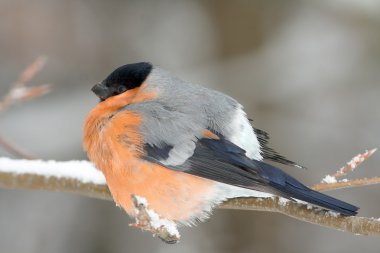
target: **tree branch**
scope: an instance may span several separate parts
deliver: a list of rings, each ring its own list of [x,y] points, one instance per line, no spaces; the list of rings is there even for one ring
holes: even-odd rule
[[[0,158],[0,187],[14,189],[32,189],[74,193],[89,197],[107,200],[112,200],[111,196],[102,174],[91,165],[91,163],[84,161],[76,161],[62,162],[33,160],[29,161],[23,160],[14,160],[7,158]],[[356,234],[365,235],[380,235],[380,220],[378,219],[363,217],[350,217],[337,215],[336,213],[319,209],[306,204],[296,202],[277,197],[270,198],[239,198],[231,199],[221,204],[218,208],[229,209],[264,211],[281,213],[294,218],[314,224]],[[320,190],[328,190],[340,188],[340,184],[338,185],[330,184],[334,187],[326,188]],[[364,184],[351,184],[346,187],[360,186]],[[322,185],[330,185],[326,183]]]
[[[273,198],[267,198],[263,199],[257,198],[238,198],[229,200],[218,206],[221,208],[228,209],[249,210],[275,212],[283,214],[299,220],[326,227],[335,229],[346,232],[350,232],[359,235],[373,235],[380,236],[380,219],[355,216],[340,216],[333,212],[323,210],[306,205],[291,201],[285,201],[281,198],[275,197]]]
[[[61,192],[65,192],[79,194],[88,197],[107,200],[112,200],[112,198],[109,191],[104,177],[101,172],[96,169],[89,161],[74,161],[60,162],[52,161],[30,160],[18,160],[6,158],[2,158],[0,158],[0,187],[4,188],[15,189],[43,190]]]

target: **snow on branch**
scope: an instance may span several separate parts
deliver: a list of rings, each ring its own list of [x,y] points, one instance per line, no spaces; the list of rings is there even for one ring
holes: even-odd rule
[[[16,160],[3,157],[4,158],[0,158],[0,187],[14,189],[22,189],[43,190],[74,193],[90,197],[101,199],[112,200],[103,174],[98,170],[89,161],[73,161],[61,162],[53,161],[31,160]]]
[[[15,160],[7,158],[0,158],[0,187],[15,189],[34,189],[74,193],[99,199],[112,200],[111,196],[102,173],[95,168],[90,162],[84,161],[72,161],[64,162],[33,160]],[[380,235],[380,220],[374,218],[347,216],[341,216],[333,212],[320,209],[309,205],[287,200],[277,197],[269,198],[239,198],[231,199],[221,204],[218,208],[228,209],[251,210],[277,212],[303,221],[343,231],[361,235]],[[374,178],[349,180],[325,182],[313,186],[314,189],[321,190],[329,190],[338,189],[344,187],[354,187],[380,183],[379,177]],[[352,160],[356,161],[360,158],[361,162],[368,158],[376,150],[372,150],[358,155]],[[161,231],[159,235],[161,239],[165,240],[162,236],[162,232],[167,232],[168,235],[173,234],[168,231]],[[352,172],[352,170],[344,172],[347,173]],[[144,208],[140,204],[138,208]],[[173,238],[167,238],[169,241]]]

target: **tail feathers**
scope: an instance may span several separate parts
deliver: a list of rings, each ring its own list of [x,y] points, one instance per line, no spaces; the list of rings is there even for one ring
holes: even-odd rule
[[[304,189],[300,189],[292,185],[288,185],[284,186],[286,187],[270,184],[275,188],[286,194],[290,197],[296,199],[307,202],[311,204],[319,206],[323,208],[337,212],[344,215],[351,216],[355,216],[359,208],[355,206],[340,200],[310,189],[306,187]]]
[[[262,170],[262,174],[261,176],[269,181],[269,185],[282,195],[283,197],[292,198],[307,202],[311,204],[319,206],[326,209],[338,212],[344,215],[352,216],[356,215],[359,208],[355,206],[342,201],[321,193],[313,190],[305,186],[298,181],[294,178],[277,168],[268,164],[262,162],[254,161]]]

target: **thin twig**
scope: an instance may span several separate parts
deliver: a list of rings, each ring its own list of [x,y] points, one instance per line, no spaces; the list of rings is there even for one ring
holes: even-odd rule
[[[139,228],[151,232],[154,236],[158,236],[161,240],[169,244],[177,243],[180,239],[180,235],[177,229],[177,225],[172,221],[167,220],[160,217],[152,210],[148,209],[148,203],[146,199],[136,195],[132,195],[131,200],[133,203],[135,211],[135,215],[136,223],[128,224],[132,227]]]
[[[376,184],[380,184],[380,177],[373,177],[371,178],[356,179],[348,180],[344,180],[338,181],[335,183],[321,183],[311,186],[312,189],[319,191],[327,191],[341,189],[346,188],[350,188],[363,186],[367,186]]]
[[[16,102],[29,100],[44,95],[50,91],[50,85],[44,84],[32,87],[26,87],[27,83],[31,81],[36,74],[43,68],[47,60],[45,56],[40,56],[21,73],[18,78],[16,82],[11,85],[10,89],[0,102],[0,112],[3,112]],[[0,136],[0,144],[5,150],[19,158],[32,159],[34,158],[23,151],[19,148],[12,144],[4,138]]]
[[[45,94],[50,91],[50,85],[46,84],[38,85],[40,86],[28,87],[26,86],[28,82],[30,82],[35,75],[43,68],[46,62],[46,57],[40,56],[21,73],[16,82],[12,84],[9,91],[3,98],[0,102],[0,112],[2,112],[9,108],[13,104],[19,101],[23,101],[32,99]]]
[[[335,178],[344,176],[351,172],[352,172],[362,163],[375,153],[377,149],[375,149],[377,148],[365,151],[365,153],[359,154],[352,159],[344,166],[338,170],[335,174],[331,175],[332,177],[336,177]]]
[[[338,180],[335,178],[340,177],[348,174],[348,173],[352,172],[361,164],[376,152],[377,148],[368,150],[361,154],[358,154],[347,163],[334,174],[325,176],[321,181],[322,182],[311,186],[311,188],[318,191],[324,191],[355,187],[371,185],[380,183],[380,178],[378,177],[360,179],[348,180],[349,179]]]
[[[19,88],[24,86],[33,79],[34,76],[39,72],[40,72],[45,65],[47,61],[47,57],[45,56],[38,56],[36,60],[25,69],[19,76],[17,80],[12,86],[12,88]]]
[[[36,158],[29,154],[21,150],[13,145],[0,135],[0,146],[2,146],[6,151],[15,156],[20,158],[29,159],[34,159]]]

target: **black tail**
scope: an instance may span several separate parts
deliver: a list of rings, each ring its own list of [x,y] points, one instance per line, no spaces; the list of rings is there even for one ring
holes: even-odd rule
[[[261,176],[269,181],[269,185],[275,189],[283,196],[288,198],[292,198],[307,202],[330,210],[338,212],[344,215],[353,216],[357,214],[358,207],[352,205],[321,193],[313,190],[305,186],[298,181],[294,178],[275,167],[265,163],[257,161],[254,161],[255,164],[263,170]]]
[[[295,179],[281,170],[275,167],[260,161],[250,159],[246,156],[245,151],[231,142],[223,138],[222,135],[218,140],[203,138],[198,140],[194,153],[183,165],[172,167],[173,169],[183,171],[193,175],[236,186],[270,193],[291,199],[293,198],[313,204],[329,210],[335,211],[345,215],[353,216],[357,214],[357,207],[315,191],[305,186]]]

